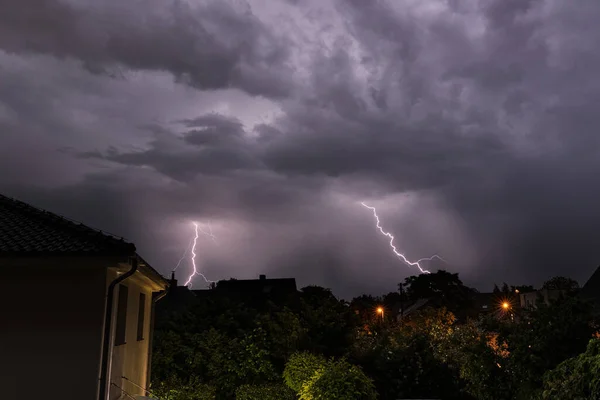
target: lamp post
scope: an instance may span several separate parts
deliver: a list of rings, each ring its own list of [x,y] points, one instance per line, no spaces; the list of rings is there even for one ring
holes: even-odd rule
[[[384,319],[384,311],[383,307],[379,306],[381,307],[378,307],[376,311],[381,315],[382,321],[383,323]]]
[[[504,311],[509,313],[511,321],[514,321],[514,316],[512,312],[510,311],[512,307],[511,308],[511,304],[507,301],[504,301],[501,305]]]

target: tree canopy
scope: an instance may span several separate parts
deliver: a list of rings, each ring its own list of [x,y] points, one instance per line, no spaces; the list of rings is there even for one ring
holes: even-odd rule
[[[326,288],[310,286],[283,300],[230,298],[222,296],[205,296],[184,307],[174,307],[171,312],[157,314],[152,366],[152,392],[164,400],[303,399],[364,399],[395,400],[401,398],[436,398],[470,400],[581,399],[597,394],[598,341],[589,342],[598,328],[595,322],[592,306],[569,291],[547,304],[539,302],[536,308],[519,310],[516,301],[510,318],[502,318],[494,313],[474,319],[470,300],[475,291],[462,283],[457,274],[439,271],[433,274],[409,277],[402,283],[403,293],[389,293],[383,296],[359,296],[348,303],[338,299]],[[412,312],[399,321],[396,317],[398,303],[428,298],[431,305]],[[516,296],[515,290],[530,290],[529,286],[509,286],[509,296]],[[384,308],[386,319],[376,312],[378,306]],[[578,376],[568,375],[577,370]]]
[[[575,290],[579,288],[578,282],[570,278],[560,276],[556,276],[543,283],[542,289],[557,290],[565,290],[569,291],[571,290]]]
[[[445,307],[459,317],[463,317],[473,304],[473,295],[477,292],[473,289],[464,285],[457,273],[452,273],[442,270],[433,273],[407,277],[404,282],[400,284],[405,289],[407,297],[412,300],[430,298],[435,305]]]
[[[568,400],[591,399],[600,399],[600,339],[594,339],[589,342],[585,352],[575,357],[569,359],[561,363],[554,369],[548,372],[544,375],[543,386],[542,400]]]

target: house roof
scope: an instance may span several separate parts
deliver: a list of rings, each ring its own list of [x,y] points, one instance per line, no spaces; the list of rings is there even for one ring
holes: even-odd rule
[[[600,303],[600,267],[598,267],[589,279],[584,285],[579,292],[579,295],[585,298],[592,299]]]
[[[7,256],[16,255],[20,256],[83,255],[104,255],[108,256],[135,255],[136,248],[133,244],[115,236],[102,231],[91,228],[80,223],[30,205],[12,198],[0,195],[0,256]]]
[[[266,292],[268,290],[296,292],[297,288],[295,278],[278,278],[272,279],[261,278],[263,279],[235,280],[222,280],[217,283],[217,290],[234,290],[240,292]]]
[[[425,298],[421,299],[418,299],[402,303],[402,310],[400,310],[400,306],[398,312],[402,314],[397,316],[398,318],[407,317],[411,314],[418,311],[429,303],[430,303],[430,298]]]

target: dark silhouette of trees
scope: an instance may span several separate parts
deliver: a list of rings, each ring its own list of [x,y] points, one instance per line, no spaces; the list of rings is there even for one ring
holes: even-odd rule
[[[151,390],[158,396],[169,400],[291,399],[298,395],[313,398],[375,399],[426,398],[500,400],[594,398],[598,385],[598,344],[594,341],[584,354],[589,341],[598,330],[591,305],[571,293],[531,310],[523,310],[514,318],[468,319],[472,296],[476,291],[464,285],[457,274],[440,271],[407,278],[401,285],[404,294],[394,292],[378,297],[367,295],[358,296],[349,303],[337,299],[329,289],[311,285],[288,297],[271,300],[219,295],[217,289],[202,297],[191,296],[194,302],[157,315],[154,343]],[[396,320],[398,304],[403,301],[409,302],[428,298],[427,306],[405,316],[400,324]],[[500,299],[516,299],[517,294],[533,290],[532,286],[495,286]],[[547,281],[546,288],[574,289],[576,281],[559,277]],[[376,307],[384,307],[386,319],[382,321]]]
[[[565,290],[570,291],[575,290],[579,288],[578,282],[570,278],[560,276],[556,276],[547,281],[543,283],[542,289],[557,290]]]
[[[440,270],[434,273],[407,277],[402,285],[408,298],[412,300],[421,299],[430,299],[432,305],[439,307],[445,307],[461,319],[464,319],[472,307],[475,290],[464,285],[457,273],[450,273],[444,270]]]

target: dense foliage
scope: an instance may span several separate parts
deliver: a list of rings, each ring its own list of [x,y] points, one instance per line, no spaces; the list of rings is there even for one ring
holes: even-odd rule
[[[569,400],[592,399],[600,399],[600,340],[594,339],[589,342],[586,352],[582,354],[567,360],[558,365],[554,370],[548,372],[544,377],[544,388],[542,396],[542,400]]]
[[[311,378],[319,370],[325,366],[327,360],[322,356],[313,354],[306,352],[300,352],[292,355],[288,361],[283,372],[283,377],[287,386],[297,393],[301,390],[303,384]]]
[[[238,387],[235,393],[235,400],[296,400],[296,395],[292,390],[280,383],[274,384],[266,384],[254,385],[246,384]]]
[[[300,399],[367,399],[394,400],[400,398],[489,399],[579,399],[596,393],[598,389],[598,341],[589,342],[597,328],[592,317],[592,307],[574,295],[572,282],[561,277],[548,281],[548,287],[561,287],[565,294],[549,304],[540,303],[534,310],[504,309],[500,308],[481,316],[472,304],[476,291],[465,286],[455,274],[441,272],[409,278],[402,283],[400,292],[378,297],[363,295],[348,303],[336,299],[329,290],[314,286],[304,288],[296,295],[283,299],[256,298],[236,299],[220,296],[206,296],[160,312],[157,317],[154,343],[151,390],[162,400]],[[501,297],[518,304],[516,291],[529,292],[531,287],[502,284]],[[420,303],[419,309],[409,307]]]
[[[335,400],[374,400],[378,397],[372,382],[363,372],[359,367],[353,365],[342,359],[337,361],[329,361],[315,372],[308,380],[303,383],[299,392],[298,392],[300,400],[318,400],[322,399]]]

